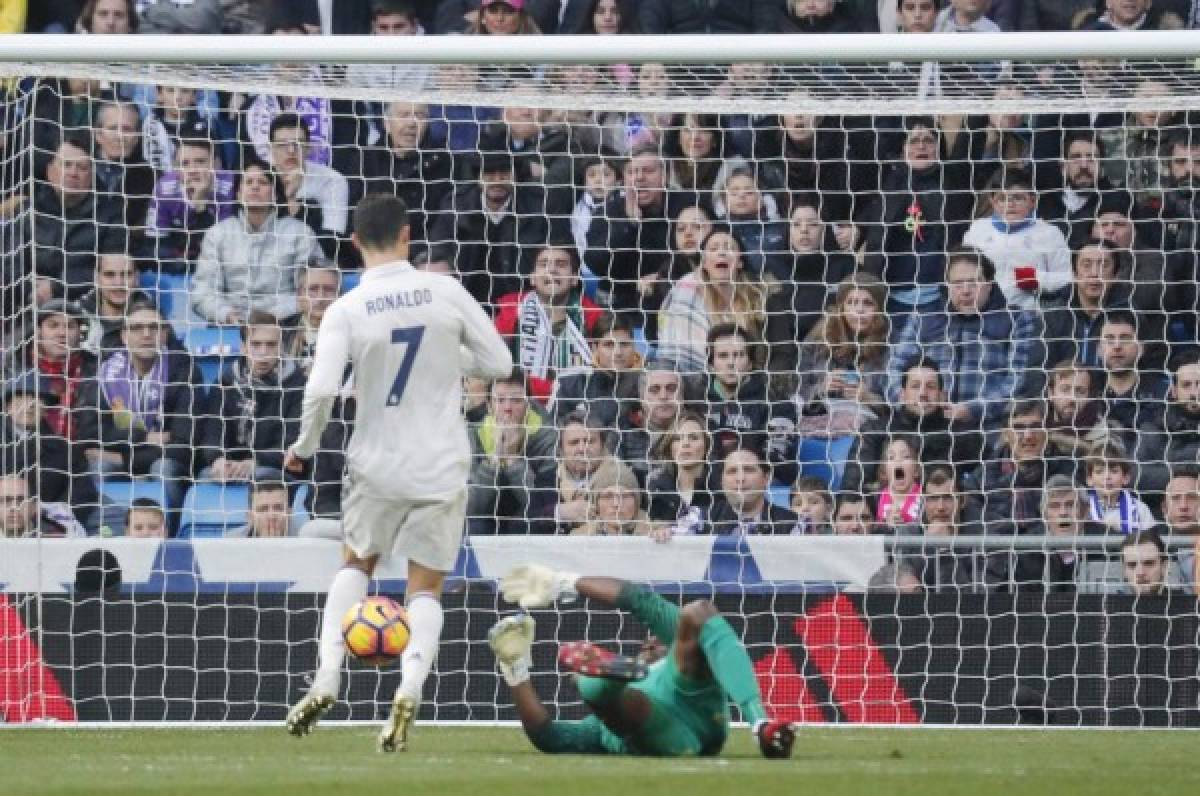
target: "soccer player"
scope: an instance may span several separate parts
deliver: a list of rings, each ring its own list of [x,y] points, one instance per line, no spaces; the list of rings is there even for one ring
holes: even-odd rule
[[[492,380],[512,372],[511,353],[482,309],[452,276],[415,270],[407,260],[410,236],[405,202],[390,196],[367,196],[355,208],[353,239],[367,268],[360,285],[334,302],[323,317],[303,402],[301,432],[285,458],[285,469],[297,475],[315,452],[342,384],[347,363],[352,364],[357,401],[356,428],[347,450],[346,498],[343,503],[344,566],[335,576],[327,596],[320,632],[318,669],[309,693],[289,711],[285,725],[292,735],[304,736],[337,698],[345,648],[339,625],[344,614],[367,594],[369,580],[380,558],[396,554],[409,560],[406,603],[412,637],[401,658],[402,681],[395,694],[392,712],[379,737],[381,751],[404,750],[426,680],[436,655],[444,619],[440,598],[445,573],[453,569],[463,533],[470,450],[460,397],[464,374]]]
[[[534,636],[534,619],[524,614],[503,618],[490,631],[489,640],[501,672],[511,690],[524,731],[536,748],[547,753],[637,754],[659,756],[716,755],[727,739],[730,714],[728,703],[732,698],[750,725],[764,757],[790,757],[795,732],[790,722],[768,719],[749,657],[733,630],[709,600],[697,600],[680,607],[637,585],[612,578],[582,577],[533,564],[517,567],[500,582],[504,598],[527,609],[549,606],[558,597],[580,595],[627,610],[649,627],[653,637],[669,646],[660,657],[649,642],[638,659],[622,657],[586,642],[567,644],[558,652],[561,665],[577,673],[576,681],[582,698],[595,714],[580,721],[553,721],[530,684],[531,648]]]

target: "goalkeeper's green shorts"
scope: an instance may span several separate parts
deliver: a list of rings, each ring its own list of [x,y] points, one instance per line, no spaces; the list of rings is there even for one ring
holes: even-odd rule
[[[624,738],[616,735],[594,716],[574,724],[577,734],[570,745],[576,748],[562,751],[659,756],[680,756],[713,755],[719,753],[727,737],[730,718],[727,697],[718,684],[710,678],[694,680],[681,674],[676,666],[672,649],[662,660],[651,666],[648,676],[643,680],[625,685],[624,689],[636,690],[645,694],[652,706],[649,718],[639,732]],[[607,688],[606,692],[615,698],[622,689]],[[554,722],[562,726],[568,722]]]

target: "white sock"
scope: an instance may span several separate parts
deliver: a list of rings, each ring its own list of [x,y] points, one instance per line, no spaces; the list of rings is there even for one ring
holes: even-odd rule
[[[420,701],[424,683],[430,672],[437,655],[443,623],[443,612],[440,600],[430,592],[419,592],[408,597],[406,606],[411,634],[410,641],[401,658],[402,681],[398,689],[398,694]]]
[[[343,616],[358,602],[366,597],[370,578],[358,568],[346,567],[336,572],[328,593],[322,619],[319,644],[319,665],[313,684],[313,690],[338,696],[340,686],[340,677],[345,655],[345,646],[341,626]]]

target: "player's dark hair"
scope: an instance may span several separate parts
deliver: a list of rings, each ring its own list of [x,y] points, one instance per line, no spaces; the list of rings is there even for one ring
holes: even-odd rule
[[[376,250],[386,250],[392,248],[399,241],[401,233],[409,225],[407,204],[398,197],[386,194],[370,194],[360,201],[354,211],[353,222],[354,233],[360,246],[364,248]]]

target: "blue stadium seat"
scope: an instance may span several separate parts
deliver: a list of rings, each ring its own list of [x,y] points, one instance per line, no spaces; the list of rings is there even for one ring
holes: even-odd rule
[[[819,477],[827,483],[831,492],[836,492],[840,485],[846,462],[856,437],[849,435],[835,438],[805,438],[801,443],[798,456],[802,475]]]
[[[632,334],[634,346],[645,362],[653,358],[654,350],[655,346],[646,339],[644,327],[635,327]]]
[[[209,482],[198,482],[188,493],[184,501],[179,534],[179,538],[220,537],[229,529],[246,524],[249,502],[249,486],[245,484],[224,484]]]
[[[192,326],[187,329],[184,339],[184,344],[193,357],[206,383],[215,384],[219,379],[226,360],[232,359],[241,355],[242,342],[239,329],[235,327]]]
[[[341,293],[343,294],[355,288],[361,282],[361,271],[344,271],[341,277]]]
[[[768,493],[769,502],[781,508],[790,508],[791,486],[773,483],[769,488]]]
[[[293,528],[297,529],[309,520],[310,516],[305,506],[305,502],[309,491],[309,485],[306,483],[299,486],[295,493],[292,503],[291,522]]]
[[[106,477],[99,483],[99,488],[103,496],[113,503],[129,507],[135,499],[150,499],[155,501],[164,508],[169,508],[164,483],[158,478],[142,478],[130,480]]]
[[[580,272],[580,276],[582,285],[582,294],[591,300],[595,302],[598,291],[599,285],[599,279],[586,265],[582,265]]]

